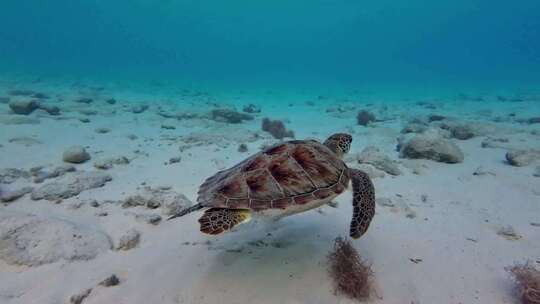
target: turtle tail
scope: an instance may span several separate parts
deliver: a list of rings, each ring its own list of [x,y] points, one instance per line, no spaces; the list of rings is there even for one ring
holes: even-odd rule
[[[205,207],[200,203],[198,203],[188,208],[184,209],[173,215],[168,218],[168,220],[183,216],[190,213],[201,209]]]

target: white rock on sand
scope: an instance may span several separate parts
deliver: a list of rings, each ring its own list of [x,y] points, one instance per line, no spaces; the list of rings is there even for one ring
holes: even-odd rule
[[[393,175],[400,175],[401,173],[399,166],[383,153],[381,152],[379,148],[373,146],[369,146],[364,149],[358,156],[358,162],[360,163],[373,165],[374,167],[387,173]]]
[[[119,156],[121,157],[111,157],[103,159],[98,160],[94,163],[94,167],[98,169],[106,170],[110,169],[115,165],[126,165],[130,163],[130,161],[127,157],[123,156]]]
[[[61,260],[71,261],[80,260],[89,260],[94,258],[99,254],[111,249],[112,244],[108,236],[99,230],[77,224],[64,220],[54,218],[12,213],[0,214],[0,259],[10,264],[33,266],[55,262]]]
[[[442,137],[440,133],[429,130],[404,141],[400,146],[400,154],[402,157],[415,159],[420,158],[429,159],[440,162],[449,163],[459,163],[464,161],[464,155],[460,148],[456,144],[449,140]]]
[[[540,150],[517,150],[515,151],[509,151],[506,155],[506,159],[510,165],[515,166],[521,167],[522,166],[526,166],[540,160]]]
[[[140,206],[145,206],[148,208],[153,209],[161,207],[162,209],[162,214],[169,216],[173,215],[193,205],[193,203],[184,195],[170,189],[154,188],[146,186],[135,195],[130,196],[123,200],[122,207],[126,208]]]
[[[140,241],[141,235],[141,233],[135,229],[131,229],[127,231],[120,237],[120,238],[118,243],[116,247],[117,250],[128,250],[132,249],[138,245]]]
[[[63,153],[63,159],[65,162],[78,164],[86,161],[90,159],[90,154],[86,151],[84,147],[80,146],[73,146],[66,149]]]
[[[32,192],[31,197],[34,200],[38,200],[42,199],[51,200],[66,199],[77,195],[83,191],[104,186],[108,182],[112,180],[112,177],[108,174],[102,172],[92,171],[79,171],[81,172],[76,172],[59,180],[52,181],[36,189]]]
[[[1,201],[5,203],[11,202],[16,200],[28,193],[32,192],[34,188],[26,186],[28,187],[25,187],[14,190],[1,190],[0,188],[0,201]]]
[[[9,103],[9,106],[12,111],[16,114],[27,115],[31,113],[35,110],[40,106],[39,102],[35,100],[28,100],[24,101],[21,100],[17,101],[13,101]]]

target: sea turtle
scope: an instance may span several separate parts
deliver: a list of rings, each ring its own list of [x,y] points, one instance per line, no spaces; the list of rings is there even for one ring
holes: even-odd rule
[[[219,172],[205,180],[198,190],[197,204],[170,217],[170,219],[185,215],[194,211],[207,208],[199,220],[201,232],[214,235],[228,231],[239,224],[250,220],[252,214],[279,218],[319,207],[329,202],[347,188],[350,180],[352,181],[353,195],[353,213],[350,228],[350,236],[357,239],[366,232],[375,212],[375,201],[374,186],[367,174],[359,170],[348,168],[342,159],[343,155],[349,151],[352,138],[349,134],[339,133],[331,136],[322,144],[315,140],[296,140],[288,141],[271,146],[228,169]]]

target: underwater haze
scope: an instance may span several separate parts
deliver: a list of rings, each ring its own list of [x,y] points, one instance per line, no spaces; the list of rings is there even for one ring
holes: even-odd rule
[[[0,304],[99,304],[110,303],[149,304],[354,304],[540,304],[540,0],[209,0],[0,0]]]
[[[199,1],[165,0],[104,1],[96,0],[69,1],[5,0],[0,5],[0,65],[4,71],[37,73],[41,75],[77,75],[102,79],[115,78],[161,79],[243,86],[298,86],[309,87],[370,85],[401,86],[473,87],[478,86],[493,88],[534,85],[540,78],[540,4],[535,0],[523,0],[519,2],[476,0],[436,1],[357,1],[353,0],[275,1]]]

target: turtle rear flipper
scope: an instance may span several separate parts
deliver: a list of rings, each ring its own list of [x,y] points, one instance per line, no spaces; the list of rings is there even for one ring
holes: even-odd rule
[[[206,210],[202,217],[198,220],[200,224],[200,231],[207,234],[217,235],[229,230],[238,225],[242,223],[247,222],[251,219],[251,212],[246,209],[239,209],[217,208],[211,208]]]

